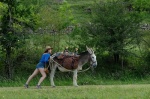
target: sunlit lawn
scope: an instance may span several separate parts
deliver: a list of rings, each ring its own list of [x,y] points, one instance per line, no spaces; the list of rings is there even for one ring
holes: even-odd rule
[[[43,86],[42,89],[36,89],[35,86],[30,87],[29,89],[25,89],[24,87],[1,87],[0,90],[0,99],[150,99],[150,84],[138,84],[136,85],[89,85],[76,87],[70,86],[58,86],[54,88],[53,88],[49,86]]]

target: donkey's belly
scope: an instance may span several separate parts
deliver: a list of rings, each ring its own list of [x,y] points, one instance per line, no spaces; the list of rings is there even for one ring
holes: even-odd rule
[[[67,69],[63,67],[58,67],[58,69],[62,72],[66,72],[73,71],[68,69]]]

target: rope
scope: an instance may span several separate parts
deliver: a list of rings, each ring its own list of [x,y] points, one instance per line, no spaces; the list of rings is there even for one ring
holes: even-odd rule
[[[51,58],[50,59],[48,68],[50,65],[50,62],[52,64],[52,62],[52,61],[58,65],[60,67],[67,70],[67,71],[74,72],[71,70],[69,70],[65,68],[59,64],[55,61],[54,62],[53,57]],[[84,72],[90,69],[90,65],[87,69],[83,70],[79,70],[78,72]],[[52,65],[51,64],[51,67],[52,67]],[[51,69],[51,68],[50,68],[50,69]]]
[[[90,69],[90,65],[87,69],[78,71],[79,72],[84,72]]]

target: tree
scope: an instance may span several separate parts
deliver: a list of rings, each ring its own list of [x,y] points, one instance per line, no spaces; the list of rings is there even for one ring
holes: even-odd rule
[[[40,16],[42,21],[41,22],[41,28],[49,31],[45,31],[45,32],[53,34],[53,41],[54,41],[53,45],[52,45],[55,50],[60,50],[60,46],[59,48],[61,37],[59,37],[63,34],[62,33],[66,35],[67,33],[68,35],[70,31],[71,32],[72,27],[75,23],[74,17],[73,17],[71,8],[69,3],[66,1],[60,3],[56,3],[56,2],[57,1],[53,1],[52,4],[56,4],[55,3],[58,5],[54,5],[56,6],[54,7],[48,5],[44,5],[41,10],[40,12]],[[70,42],[65,41],[67,42],[70,46]],[[54,8],[57,7],[57,11],[56,8]],[[66,43],[65,46],[67,45]],[[69,35],[68,36],[69,38]]]
[[[34,11],[36,11],[35,10],[34,6],[25,6],[24,7],[23,2],[19,2],[18,0],[3,0],[0,2],[6,5],[6,9],[5,9],[3,14],[2,16],[0,28],[0,43],[5,54],[5,69],[6,77],[11,78],[13,78],[14,67],[13,63],[12,54],[14,50],[15,49],[19,47],[24,43],[26,36],[25,34],[29,31],[27,30],[34,30],[35,27],[37,22],[37,17]]]
[[[141,12],[147,11],[149,14],[150,9],[149,5],[150,7],[150,1],[144,0],[124,0],[127,4],[128,2],[127,7],[129,10],[135,10]]]
[[[139,38],[140,40],[141,35],[138,29],[139,29],[139,24],[141,21],[142,20],[138,13],[135,11],[130,11],[126,9],[126,5],[125,3],[120,1],[121,0],[115,0],[117,1],[112,1],[102,2],[96,3],[96,4],[93,10],[93,20],[89,25],[88,29],[89,31],[88,33],[90,37],[94,38],[93,41],[94,43],[95,41],[95,46],[98,48],[103,48],[111,54],[113,55],[115,63],[118,63],[120,59],[120,55],[125,55],[125,53],[128,49],[133,48],[135,44],[139,43]]]

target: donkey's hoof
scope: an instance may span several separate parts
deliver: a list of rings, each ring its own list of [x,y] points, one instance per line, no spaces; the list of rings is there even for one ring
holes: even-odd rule
[[[78,85],[73,85],[76,87],[78,87]]]
[[[25,84],[24,86],[25,88],[29,88],[28,84]]]
[[[55,86],[50,86],[53,88],[57,87],[54,85]]]

